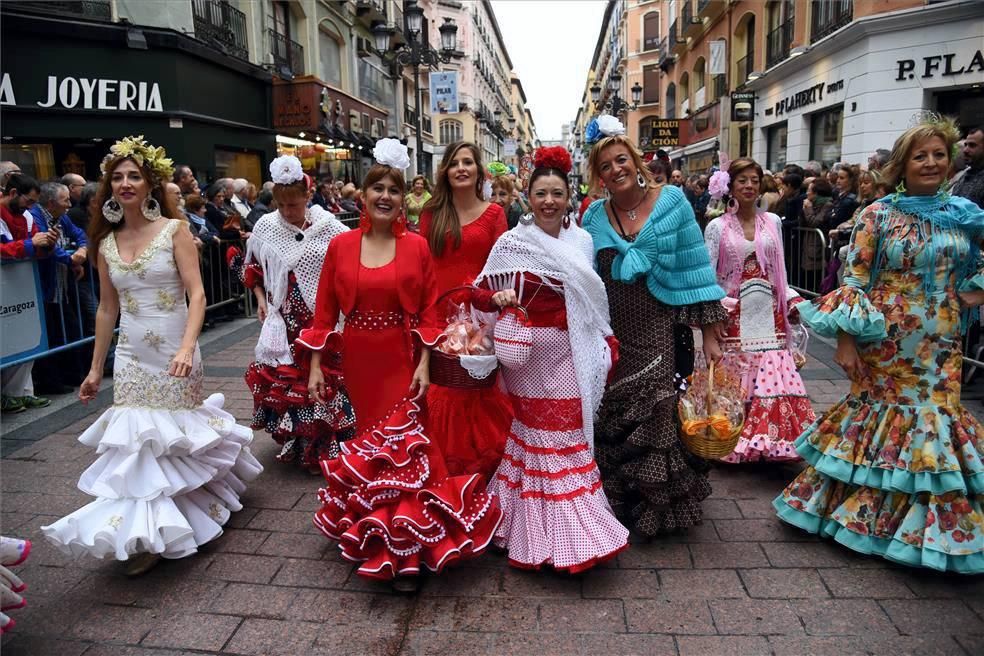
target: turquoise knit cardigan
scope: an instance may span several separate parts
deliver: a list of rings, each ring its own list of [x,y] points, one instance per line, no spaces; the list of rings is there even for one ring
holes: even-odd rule
[[[634,242],[626,242],[611,226],[602,200],[595,201],[589,207],[583,220],[583,227],[592,237],[596,254],[604,248],[614,248],[619,252],[612,264],[612,278],[630,284],[645,276],[649,291],[658,300],[668,305],[677,306],[716,301],[724,298],[725,293],[717,283],[700,230],[691,207],[680,189],[674,186],[666,185],[645,224]]]

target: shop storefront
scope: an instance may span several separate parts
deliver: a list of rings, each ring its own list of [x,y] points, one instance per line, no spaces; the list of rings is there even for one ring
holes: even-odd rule
[[[980,3],[944,3],[862,18],[818,43],[805,54],[783,62],[747,86],[758,93],[752,147],[754,157],[774,170],[789,162],[820,161],[826,166],[838,161],[865,164],[870,153],[879,148],[889,148],[921,110],[931,110],[957,117],[964,127],[979,123],[984,115],[984,46],[981,30],[984,8]]]
[[[372,150],[378,137],[386,136],[388,113],[324,84],[320,79],[312,77],[301,77],[289,82],[275,80],[273,90],[273,124],[277,131],[278,152],[299,156],[304,171],[317,178],[359,183],[373,163]]]
[[[261,185],[267,164],[275,153],[275,141],[270,119],[270,73],[243,61],[219,54],[198,41],[172,30],[99,22],[85,22],[5,12],[0,70],[0,111],[2,115],[0,159],[16,161],[23,170],[42,180],[72,172],[94,181],[100,175],[99,164],[111,144],[122,136],[142,134],[152,144],[163,146],[176,163],[191,165],[201,182],[222,177],[243,177]]]

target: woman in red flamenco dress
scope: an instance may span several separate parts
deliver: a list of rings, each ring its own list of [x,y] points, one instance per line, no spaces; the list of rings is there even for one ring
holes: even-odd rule
[[[507,229],[506,215],[501,207],[483,199],[484,170],[479,149],[469,142],[458,142],[448,146],[437,173],[434,195],[425,207],[420,220],[420,234],[427,238],[434,260],[438,294],[442,295],[458,287],[470,285],[482,270],[495,242]],[[432,385],[427,395],[429,431],[444,455],[447,466],[452,475],[479,473],[490,481],[502,457],[512,417],[512,408],[507,396],[496,386],[475,390],[468,390]],[[473,292],[463,291],[449,296],[449,302],[437,304],[437,316],[442,328],[446,325],[448,307],[455,302],[467,301],[478,304]]]
[[[383,139],[374,150],[377,161],[364,180],[365,207],[359,229],[338,236],[330,243],[320,281],[313,327],[302,332],[296,343],[311,351],[309,391],[317,399],[326,392],[320,365],[323,350],[343,352],[342,370],[356,415],[357,437],[341,444],[339,457],[321,462],[327,485],[318,492],[323,505],[313,518],[318,529],[339,542],[344,558],[362,563],[357,573],[368,578],[393,579],[397,591],[414,591],[421,570],[439,571],[450,562],[482,553],[501,520],[501,512],[478,474],[449,477],[442,456],[425,431],[419,403],[428,389],[429,350],[441,339],[433,308],[437,295],[431,258],[424,238],[407,232],[401,204],[406,191],[402,171],[409,163],[405,147],[395,140]],[[346,316],[341,334],[334,329],[340,313]]]

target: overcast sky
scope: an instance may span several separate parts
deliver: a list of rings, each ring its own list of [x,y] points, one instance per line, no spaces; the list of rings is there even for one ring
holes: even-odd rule
[[[606,2],[602,0],[493,0],[492,5],[515,71],[522,83],[540,140],[560,140],[562,123],[573,121],[580,105],[585,80],[598,36]]]

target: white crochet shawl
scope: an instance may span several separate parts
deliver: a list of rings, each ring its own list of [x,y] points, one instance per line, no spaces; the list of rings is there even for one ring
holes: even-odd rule
[[[293,364],[288,342],[285,322],[279,311],[287,296],[289,285],[288,274],[293,271],[304,301],[310,311],[314,312],[319,280],[329,242],[332,238],[348,229],[329,212],[316,205],[306,210],[310,226],[302,230],[282,219],[278,210],[265,215],[257,221],[247,242],[246,262],[255,260],[263,269],[264,283],[269,299],[267,314],[255,350],[257,362],[273,366]],[[304,235],[299,241],[297,235]]]
[[[603,282],[592,266],[594,254],[592,239],[588,233],[574,224],[561,230],[558,238],[553,238],[535,225],[519,225],[500,237],[493,248],[483,270],[476,280],[476,284],[482,283],[495,290],[518,289],[519,297],[523,299],[523,272],[535,274],[549,284],[551,279],[562,283],[562,287],[556,290],[564,296],[567,315],[569,336],[577,385],[581,395],[584,432],[587,443],[593,452],[593,421],[602,399],[611,362],[611,351],[604,337],[612,334],[607,296]]]

